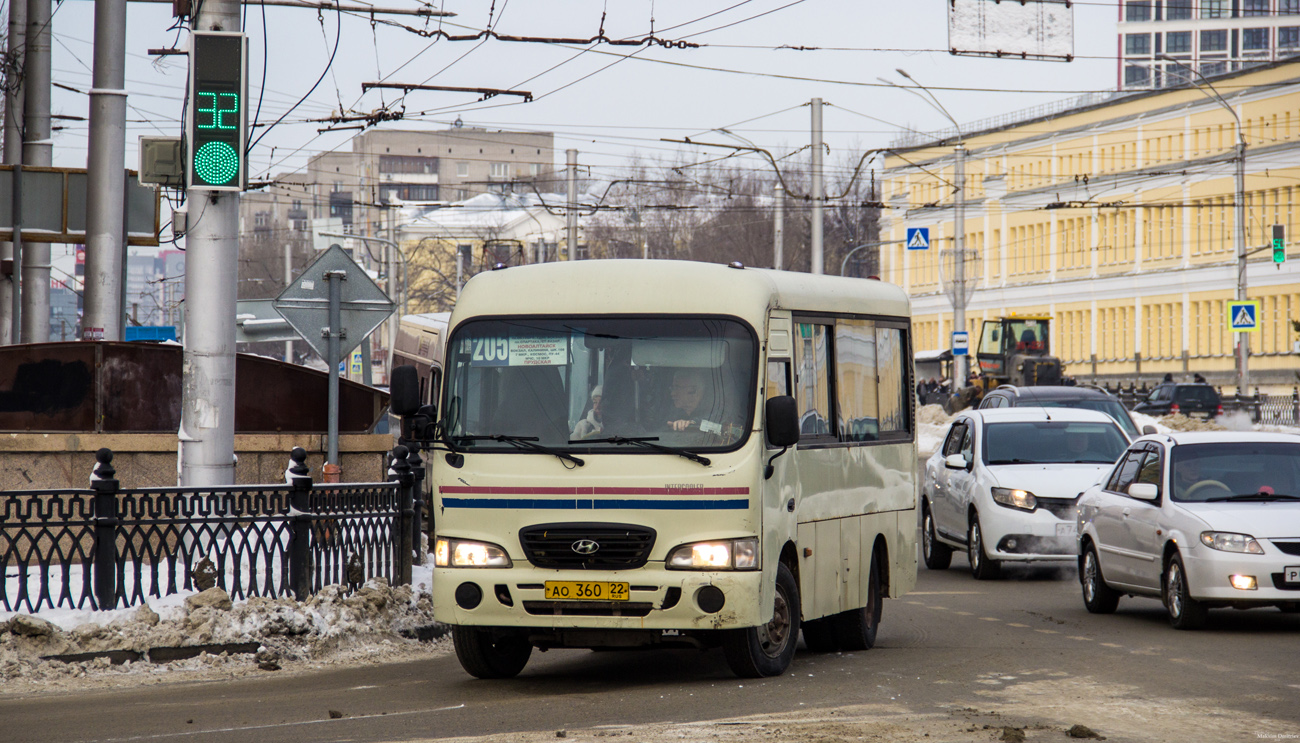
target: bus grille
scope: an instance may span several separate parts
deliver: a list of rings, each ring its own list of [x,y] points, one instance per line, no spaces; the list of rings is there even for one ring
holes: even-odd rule
[[[542,568],[608,570],[636,569],[644,566],[655,541],[656,531],[645,527],[619,524],[566,523],[537,525],[523,529],[520,533],[521,545],[527,558],[534,566]],[[591,550],[592,542],[597,548]]]

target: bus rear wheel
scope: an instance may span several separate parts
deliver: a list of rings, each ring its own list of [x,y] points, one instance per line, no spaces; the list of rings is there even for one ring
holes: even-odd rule
[[[513,631],[479,627],[452,626],[452,636],[457,658],[466,672],[480,679],[498,679],[513,678],[521,672],[530,658],[533,648],[523,633]]]
[[[871,649],[875,643],[882,614],[883,599],[880,561],[878,552],[873,558],[870,569],[867,601],[867,605],[859,609],[849,610],[835,616],[835,621],[839,647],[846,651],[862,651]]]
[[[782,674],[793,659],[800,631],[800,614],[801,608],[798,585],[791,571],[783,562],[777,568],[775,604],[772,619],[761,626],[725,631],[723,638],[723,650],[729,666],[737,676],[748,678],[768,677]]]

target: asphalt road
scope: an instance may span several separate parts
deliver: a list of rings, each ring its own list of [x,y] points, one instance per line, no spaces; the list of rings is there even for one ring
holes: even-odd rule
[[[1084,610],[1073,570],[1009,570],[996,582],[974,582],[960,556],[946,572],[921,571],[915,592],[887,603],[876,649],[861,653],[820,655],[801,651],[785,677],[744,681],[731,676],[719,652],[677,651],[618,652],[560,651],[537,653],[518,680],[489,682],[467,677],[452,655],[403,664],[340,669],[299,675],[70,694],[44,694],[0,699],[0,741],[123,741],[127,740],[246,741],[397,741],[540,731],[553,739],[560,730],[627,729],[618,727],[818,711],[828,715],[863,704],[896,716],[904,725],[943,718],[971,726],[1014,724],[1033,730],[1059,730],[1082,723],[1113,740],[1222,740],[1300,737],[1300,617],[1272,610],[1212,612],[1209,630],[1183,633],[1168,627],[1161,605],[1150,599],[1126,599],[1113,616],[1092,616]]]

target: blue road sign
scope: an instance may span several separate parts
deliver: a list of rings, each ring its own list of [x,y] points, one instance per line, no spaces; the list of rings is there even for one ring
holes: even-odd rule
[[[1259,332],[1259,304],[1259,300],[1246,300],[1242,301],[1228,301],[1228,313],[1229,329],[1234,332]]]
[[[929,228],[925,227],[906,228],[906,249],[911,250],[927,250],[930,246],[930,241]]]
[[[951,352],[953,356],[964,356],[969,354],[969,333],[966,331],[953,331],[952,336]]]

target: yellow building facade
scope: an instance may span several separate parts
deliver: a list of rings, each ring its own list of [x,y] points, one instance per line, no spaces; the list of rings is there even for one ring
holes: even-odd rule
[[[1250,334],[1250,384],[1291,387],[1300,369],[1291,319],[1300,319],[1300,247],[1290,248],[1287,262],[1275,265],[1270,245],[1272,225],[1286,225],[1288,244],[1300,244],[1300,63],[1290,61],[1216,77],[1210,81],[1225,102],[1212,99],[1203,87],[1135,93],[965,135],[965,240],[968,328],[973,349],[983,320],[1014,313],[1052,316],[1052,352],[1066,363],[1066,373],[1081,381],[1152,381],[1171,373],[1180,380],[1198,373],[1231,389],[1235,379],[1235,341],[1226,316],[1237,282],[1234,223],[1237,124],[1227,105],[1239,116],[1246,146],[1245,198],[1248,298],[1260,301],[1259,331]],[[954,138],[892,149],[883,164],[881,277],[905,287],[913,299],[916,350],[947,349],[952,326]],[[910,251],[904,243],[908,227],[929,227],[930,249]]]

